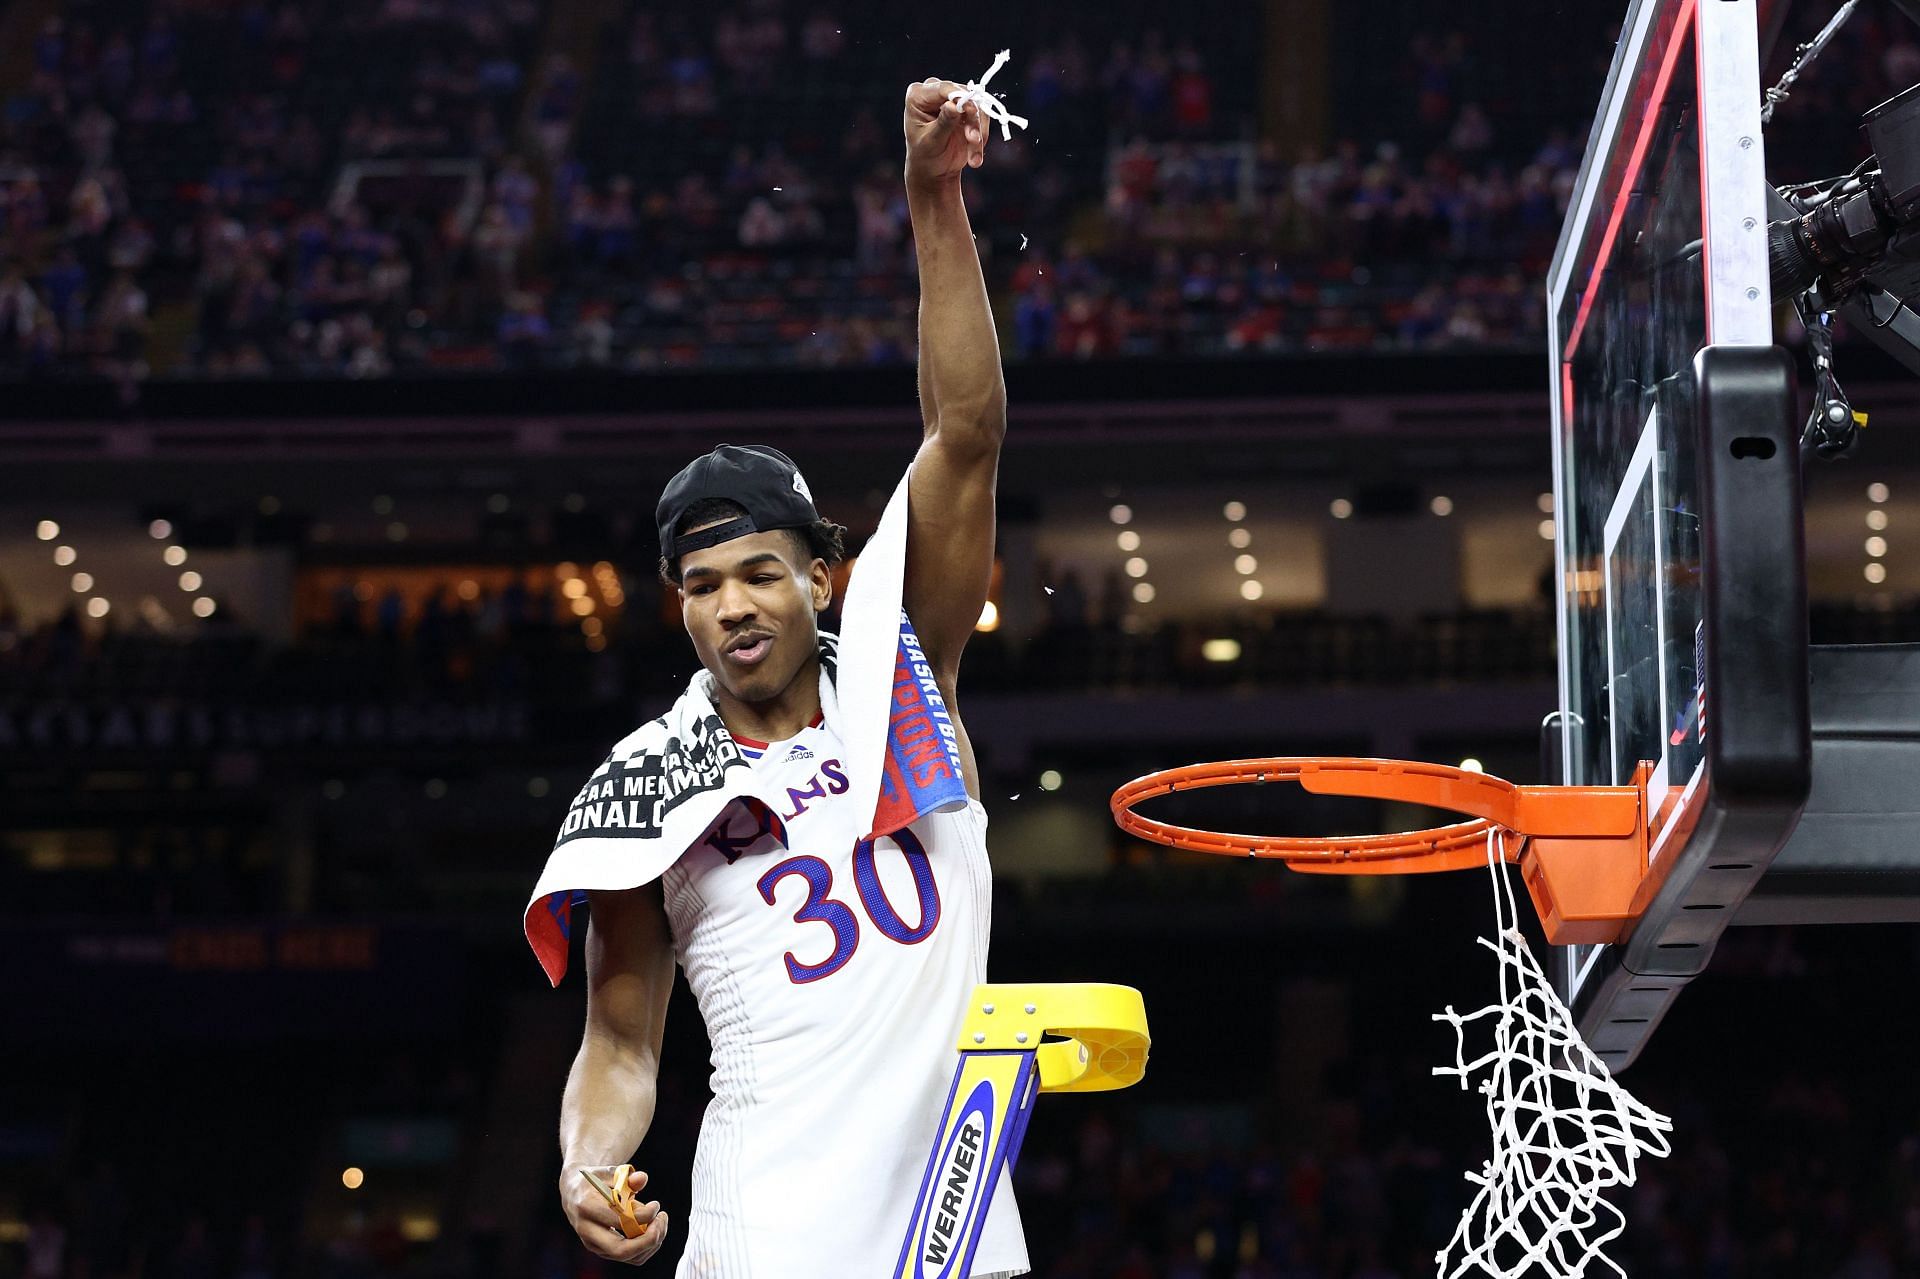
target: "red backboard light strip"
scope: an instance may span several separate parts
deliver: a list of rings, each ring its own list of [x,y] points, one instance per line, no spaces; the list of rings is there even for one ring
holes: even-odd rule
[[[1663,54],[1647,111],[1635,140],[1621,184],[1615,196],[1607,224],[1562,356],[1563,363],[1572,361],[1594,301],[1600,276],[1604,271],[1634,189],[1677,63],[1679,51],[1692,31],[1697,0],[1686,0],[1679,13]]]

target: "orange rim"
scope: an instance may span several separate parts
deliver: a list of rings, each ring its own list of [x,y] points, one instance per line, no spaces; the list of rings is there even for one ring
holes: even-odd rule
[[[1484,862],[1489,832],[1500,831],[1502,857],[1514,861],[1532,836],[1614,836],[1632,833],[1639,811],[1639,791],[1632,787],[1524,787],[1484,773],[1431,763],[1349,757],[1274,757],[1189,765],[1146,774],[1115,790],[1110,805],[1116,823],[1130,834],[1164,845],[1211,854],[1278,859],[1301,869],[1350,867],[1358,874],[1452,869]],[[1381,835],[1314,837],[1264,836],[1202,830],[1147,818],[1134,810],[1142,801],[1179,791],[1272,782],[1293,782],[1314,793],[1413,802],[1468,814],[1472,820],[1421,830]]]

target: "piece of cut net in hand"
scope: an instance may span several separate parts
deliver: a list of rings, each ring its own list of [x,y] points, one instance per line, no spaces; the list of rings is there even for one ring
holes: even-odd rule
[[[1668,1156],[1671,1121],[1634,1098],[1586,1045],[1517,926],[1515,902],[1498,844],[1499,830],[1488,832],[1488,856],[1497,916],[1495,940],[1476,939],[1499,958],[1499,1002],[1466,1015],[1448,1008],[1433,1019],[1450,1023],[1456,1034],[1455,1065],[1435,1068],[1434,1075],[1458,1077],[1463,1090],[1475,1079],[1486,1104],[1494,1151],[1481,1172],[1466,1175],[1479,1188],[1447,1245],[1436,1255],[1441,1279],[1519,1279],[1538,1276],[1590,1279],[1603,1272],[1626,1273],[1601,1250],[1624,1231],[1624,1214],[1604,1197],[1611,1189],[1635,1184],[1639,1158]],[[1493,1047],[1470,1060],[1467,1055],[1467,1028],[1491,1023]]]
[[[988,70],[978,81],[969,81],[964,88],[951,91],[948,96],[950,101],[973,102],[984,115],[1000,124],[1003,142],[1011,139],[1011,125],[1026,129],[1029,125],[1027,118],[1012,114],[999,96],[987,90],[987,84],[1010,59],[1010,50],[1001,50]]]

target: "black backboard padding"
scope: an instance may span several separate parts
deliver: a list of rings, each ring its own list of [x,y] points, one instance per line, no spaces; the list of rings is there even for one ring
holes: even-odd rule
[[[1663,856],[1665,881],[1623,940],[1602,953],[1596,973],[1577,993],[1571,1008],[1583,1037],[1615,1072],[1632,1064],[1686,982],[1706,969],[1717,942],[1795,829],[1811,787],[1811,739],[1803,516],[1791,361],[1781,348],[1708,346],[1697,354],[1692,371],[1699,394],[1698,451],[1701,466],[1703,602],[1706,642],[1707,756],[1695,804],[1700,815],[1691,835]],[[1733,457],[1733,441],[1762,437],[1775,441],[1772,457]]]

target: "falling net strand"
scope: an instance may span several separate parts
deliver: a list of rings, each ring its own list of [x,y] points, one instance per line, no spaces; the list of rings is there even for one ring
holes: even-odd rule
[[[1000,97],[987,89],[988,82],[1010,59],[1010,50],[1003,49],[996,56],[988,71],[977,81],[969,81],[964,88],[952,91],[948,96],[951,101],[973,102],[984,115],[1000,124],[1003,142],[1011,139],[1011,125],[1026,129],[1029,125],[1028,119],[1011,113]]]
[[[1516,905],[1494,830],[1487,843],[1496,914],[1496,940],[1476,939],[1499,960],[1499,1001],[1474,1013],[1459,1014],[1450,1006],[1433,1020],[1451,1023],[1456,1035],[1455,1065],[1435,1068],[1434,1075],[1456,1077],[1464,1090],[1473,1080],[1485,1098],[1494,1151],[1480,1172],[1465,1175],[1478,1188],[1446,1247],[1436,1255],[1441,1279],[1519,1279],[1536,1276],[1594,1279],[1606,1271],[1624,1279],[1625,1272],[1602,1251],[1624,1231],[1625,1216],[1603,1196],[1613,1188],[1635,1184],[1640,1158],[1669,1155],[1671,1120],[1645,1106],[1620,1085],[1581,1037],[1517,926]],[[1492,1026],[1494,1047],[1469,1061],[1466,1032],[1469,1024]]]

